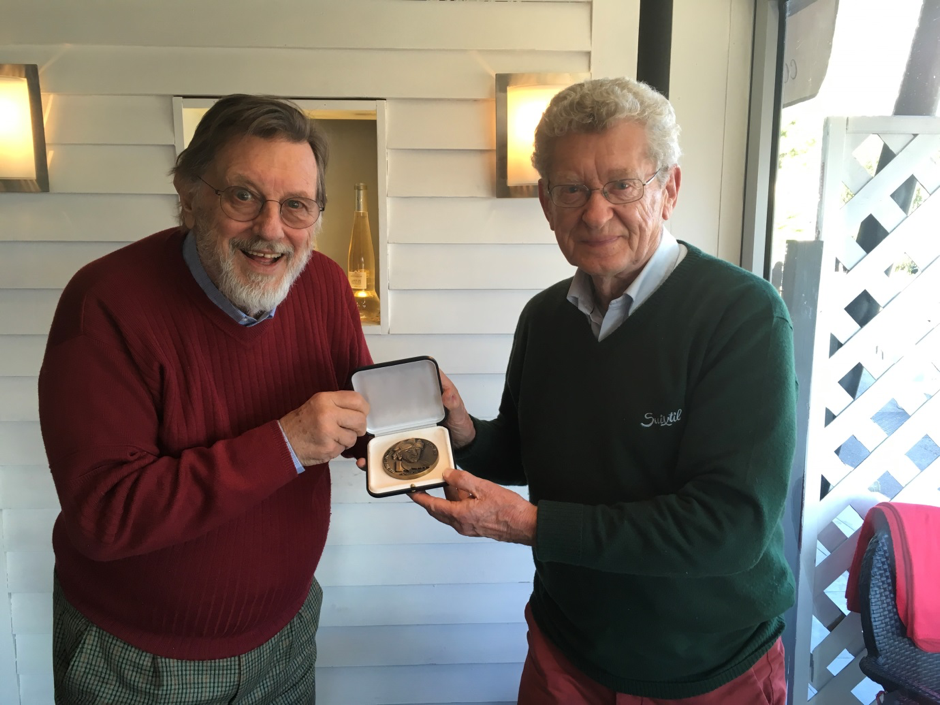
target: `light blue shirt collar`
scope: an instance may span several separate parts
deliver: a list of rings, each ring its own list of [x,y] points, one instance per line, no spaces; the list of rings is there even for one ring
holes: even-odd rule
[[[199,258],[193,233],[189,231],[184,239],[182,251],[184,260],[197,283],[213,303],[240,325],[250,327],[258,324],[274,316],[277,307],[257,318],[250,316],[239,309],[222,294],[211,280]]]
[[[600,341],[612,333],[641,305],[653,294],[672,272],[688,251],[686,247],[682,245],[663,227],[659,245],[642,270],[621,296],[610,302],[606,314],[601,313],[595,302],[593,286],[590,276],[581,270],[577,270],[568,291],[567,300],[588,317],[595,337]]]

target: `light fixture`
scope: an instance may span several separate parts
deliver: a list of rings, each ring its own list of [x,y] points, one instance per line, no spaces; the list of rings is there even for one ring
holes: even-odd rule
[[[36,64],[0,64],[0,192],[49,192],[49,185],[38,69]]]
[[[496,197],[532,197],[537,195],[538,174],[531,163],[535,130],[543,112],[554,95],[567,86],[589,78],[589,73],[555,73],[531,74],[496,74]]]

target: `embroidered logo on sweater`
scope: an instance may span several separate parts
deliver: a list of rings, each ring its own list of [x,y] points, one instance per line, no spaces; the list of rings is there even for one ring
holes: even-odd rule
[[[655,426],[661,426],[666,427],[671,426],[679,422],[682,416],[682,408],[665,414],[655,415],[649,412],[644,415],[645,423],[640,422],[641,427],[648,428]]]

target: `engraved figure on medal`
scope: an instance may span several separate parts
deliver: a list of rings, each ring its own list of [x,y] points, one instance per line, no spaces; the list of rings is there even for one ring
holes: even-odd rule
[[[429,440],[417,438],[409,438],[393,444],[384,454],[382,464],[386,474],[399,479],[408,480],[419,478],[431,472],[437,464],[439,457],[439,452],[435,444]]]

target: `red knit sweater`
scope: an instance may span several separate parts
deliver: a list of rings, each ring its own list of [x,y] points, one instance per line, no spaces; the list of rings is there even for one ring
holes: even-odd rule
[[[290,621],[304,601],[326,540],[330,508],[330,479],[327,465],[311,467],[298,476],[277,420],[318,392],[344,389],[354,368],[371,363],[356,309],[341,268],[317,252],[272,319],[251,328],[241,327],[208,299],[187,268],[181,253],[183,234],[175,228],[151,236],[89,264],[73,277],[58,303],[39,380],[40,421],[45,446],[62,509],[52,532],[57,574],[67,599],[99,627],[148,652],[181,659],[216,659],[244,653],[266,641]]]

